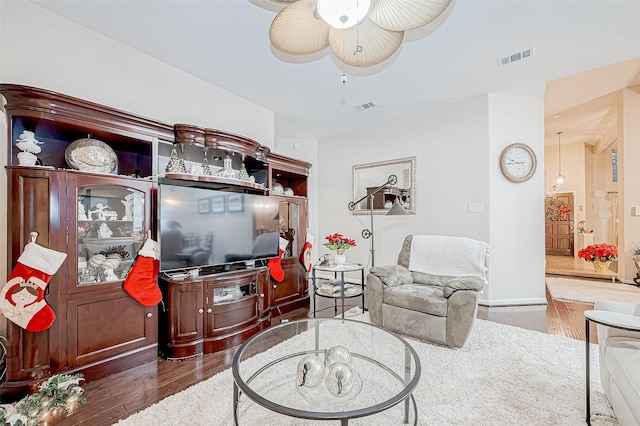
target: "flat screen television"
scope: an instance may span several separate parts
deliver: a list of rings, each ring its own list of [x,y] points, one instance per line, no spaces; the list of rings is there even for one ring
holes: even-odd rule
[[[178,185],[161,182],[158,190],[160,246],[160,270],[165,272],[208,267],[224,267],[236,263],[253,264],[278,257],[279,251],[279,202],[264,195],[240,193]]]

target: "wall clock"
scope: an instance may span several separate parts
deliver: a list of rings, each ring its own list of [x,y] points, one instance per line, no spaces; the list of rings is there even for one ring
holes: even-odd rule
[[[505,147],[500,156],[500,167],[501,171],[507,180],[516,183],[521,183],[529,180],[534,175],[537,165],[537,161],[535,153],[531,147],[523,143],[515,143]]]

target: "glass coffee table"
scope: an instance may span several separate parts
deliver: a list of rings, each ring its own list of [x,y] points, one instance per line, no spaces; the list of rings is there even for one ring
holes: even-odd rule
[[[234,424],[284,424],[285,418],[277,420],[279,415],[308,420],[340,420],[342,425],[347,425],[351,419],[366,418],[364,424],[397,424],[401,422],[417,424],[417,406],[412,394],[420,379],[421,367],[418,355],[408,342],[399,336],[373,324],[346,319],[326,318],[315,318],[288,322],[265,329],[248,340],[239,348],[232,363]],[[290,419],[296,425],[308,423]]]

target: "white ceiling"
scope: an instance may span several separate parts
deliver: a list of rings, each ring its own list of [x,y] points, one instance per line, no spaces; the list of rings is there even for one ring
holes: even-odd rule
[[[392,58],[374,69],[346,69],[349,79],[344,87],[340,81],[342,69],[326,51],[311,58],[286,57],[271,47],[268,36],[270,24],[281,5],[267,0],[186,0],[145,1],[137,0],[78,0],[52,1],[36,0],[36,4],[190,73],[275,112],[277,137],[321,137],[340,133],[474,96],[490,93],[524,96],[545,96],[546,140],[556,141],[556,131],[563,130],[563,138],[574,138],[593,143],[611,126],[613,101],[612,92],[640,82],[640,0],[457,0],[448,11],[448,16],[433,26],[406,32],[404,44]],[[499,68],[497,59],[533,47],[535,55]],[[372,101],[378,106],[361,112],[353,107]],[[625,61],[602,70],[597,68]],[[548,119],[555,114],[561,114],[560,119]]]

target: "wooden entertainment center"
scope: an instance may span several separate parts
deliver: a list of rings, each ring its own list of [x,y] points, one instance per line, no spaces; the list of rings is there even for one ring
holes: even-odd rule
[[[0,385],[0,399],[4,401],[31,391],[50,375],[82,372],[89,381],[157,359],[158,354],[175,360],[234,347],[270,324],[272,317],[309,304],[307,274],[298,260],[308,226],[307,180],[311,164],[280,155],[253,140],[227,132],[185,124],[170,125],[69,96],[37,88],[10,84],[0,84],[8,123],[8,209],[7,270],[13,270],[32,232],[38,232],[37,244],[68,254],[66,259],[45,290],[45,300],[57,315],[54,324],[43,332],[29,332],[1,316],[7,340],[6,376]],[[177,277],[161,272],[158,279],[164,300],[158,306],[144,307],[123,290],[123,283],[148,232],[158,242],[158,187],[167,163],[177,147],[183,162],[199,163],[207,154],[213,170],[219,160],[232,158],[234,170],[245,169],[252,181],[209,175],[166,176],[179,184],[207,189],[268,196],[279,203],[280,235],[290,242],[281,263],[286,276],[281,283],[271,279],[266,263],[233,264],[223,270],[205,268],[196,276]],[[117,158],[117,170],[106,172],[71,168],[68,147],[82,138],[81,147],[107,145]],[[36,140],[43,142],[36,166],[19,165],[16,141],[24,131],[34,132]],[[94,259],[115,255],[118,261],[94,265]],[[101,212],[108,205],[108,214]]]

